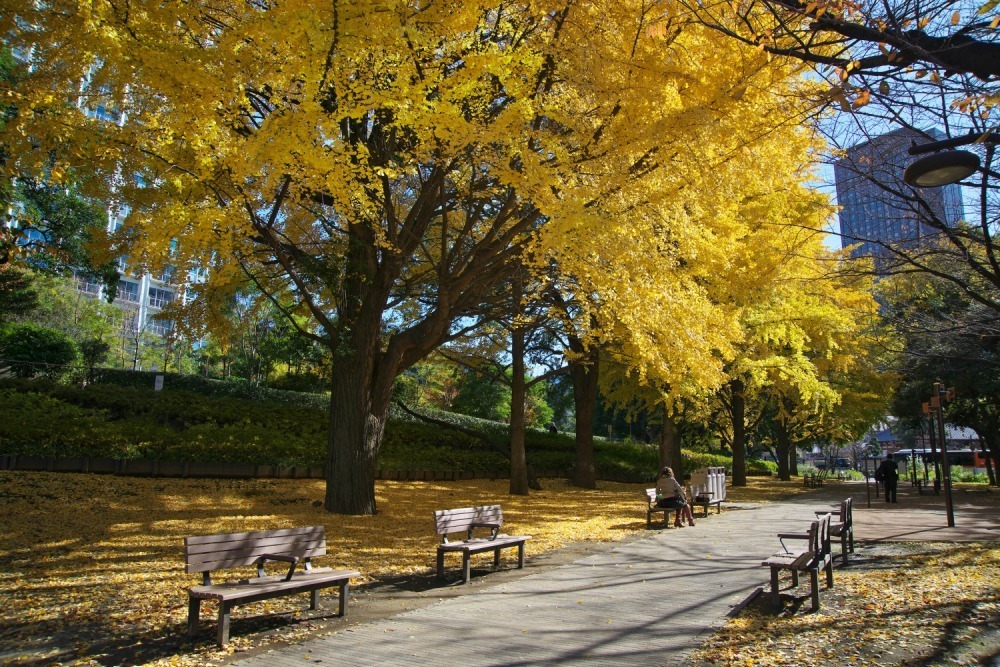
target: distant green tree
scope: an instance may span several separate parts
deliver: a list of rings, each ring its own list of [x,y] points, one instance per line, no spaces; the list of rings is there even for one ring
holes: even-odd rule
[[[24,261],[37,271],[68,275],[74,268],[94,278],[104,285],[110,302],[116,291],[119,275],[114,261],[97,259],[91,248],[91,244],[106,233],[108,220],[104,205],[87,200],[72,191],[71,187],[46,183],[40,180],[20,177],[14,188],[15,204],[12,208],[12,218],[16,225],[18,250]]]
[[[553,422],[554,416],[554,411],[547,401],[547,388],[545,382],[540,382],[529,386],[526,393],[525,420],[527,426],[533,428],[541,429],[546,427]]]
[[[12,363],[12,370],[15,375],[22,377],[32,377],[36,375],[55,375],[63,371],[62,367],[73,362],[78,357],[78,349],[73,340],[61,332],[29,323],[6,324],[0,331],[0,356]]]
[[[451,407],[452,411],[459,413],[491,420],[505,422],[509,420],[510,414],[511,389],[507,383],[470,369],[466,369],[460,373],[458,381],[458,392],[453,401]]]
[[[113,340],[118,330],[118,323],[124,316],[123,310],[86,295],[75,289],[71,279],[56,275],[31,272],[33,287],[37,294],[37,306],[31,312],[15,318],[19,321],[28,321],[40,326],[58,330],[79,343],[89,339]]]
[[[16,317],[25,315],[35,309],[38,305],[38,292],[34,287],[31,273],[11,264],[0,264],[0,323]]]
[[[88,339],[79,344],[82,360],[88,371],[88,382],[93,382],[94,369],[97,365],[104,362],[108,357],[111,347],[109,343],[99,339]]]

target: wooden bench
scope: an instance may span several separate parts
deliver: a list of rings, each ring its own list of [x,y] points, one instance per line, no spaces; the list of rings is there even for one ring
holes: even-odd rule
[[[823,486],[824,481],[824,477],[818,474],[811,473],[807,473],[803,475],[803,481],[805,486],[811,488],[815,488]]]
[[[229,641],[230,609],[237,605],[304,592],[310,593],[310,610],[319,607],[319,590],[336,585],[339,589],[339,614],[345,616],[349,593],[349,580],[360,575],[358,571],[311,567],[311,558],[326,554],[325,529],[323,525],[270,531],[185,537],[186,573],[203,573],[203,584],[189,589],[188,637],[197,633],[201,600],[214,600],[219,603],[217,641],[221,647]],[[211,573],[220,569],[256,566],[256,577],[220,583],[212,583]],[[268,560],[287,564],[287,572],[277,576],[265,574],[264,565]]]
[[[827,588],[833,587],[833,573],[830,543],[830,530],[831,516],[826,514],[818,520],[811,522],[809,529],[806,533],[778,534],[783,551],[772,555],[760,564],[770,568],[770,578],[772,602],[776,609],[781,607],[779,588],[779,574],[781,570],[788,570],[792,573],[793,587],[798,587],[798,576],[801,571],[810,573],[812,605],[814,611],[820,608],[818,580],[819,570],[826,570]],[[801,549],[789,550],[784,540],[803,540],[807,545]]]
[[[448,553],[459,552],[463,557],[463,582],[469,584],[471,575],[470,555],[492,551],[494,555],[494,569],[500,566],[500,549],[517,547],[518,553],[518,568],[524,568],[524,544],[531,536],[515,536],[500,534],[499,530],[503,522],[501,505],[492,505],[435,511],[434,516],[436,533],[443,538],[437,549],[437,577],[444,578],[444,556]],[[474,530],[478,528],[490,530],[490,537],[473,537]],[[449,535],[462,532],[466,537],[459,541],[449,541]]]
[[[654,513],[659,512],[663,512],[664,523],[664,527],[669,527],[671,524],[670,514],[676,512],[678,508],[668,507],[659,507],[657,504],[657,491],[655,487],[646,489],[647,505],[647,528],[651,528],[651,518]]]
[[[853,517],[852,511],[853,507],[853,499],[849,496],[839,504],[837,513],[831,517],[830,529],[831,539],[836,538],[840,539],[842,564],[846,566],[849,558],[848,554],[854,552]],[[817,511],[816,516],[820,517],[829,511]]]

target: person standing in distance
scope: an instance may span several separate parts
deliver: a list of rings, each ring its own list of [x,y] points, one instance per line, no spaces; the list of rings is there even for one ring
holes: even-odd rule
[[[880,478],[884,485],[886,502],[897,503],[897,485],[899,473],[897,464],[893,459],[891,454],[887,454],[886,459],[882,461],[876,474],[877,478]]]

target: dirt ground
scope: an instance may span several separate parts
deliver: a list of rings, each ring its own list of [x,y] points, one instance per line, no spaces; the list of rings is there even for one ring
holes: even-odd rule
[[[503,482],[435,483],[383,483],[378,503],[387,510],[375,517],[332,517],[315,506],[321,487],[284,480],[235,481],[138,479],[65,474],[1,472],[0,495],[5,505],[5,523],[0,535],[0,665],[221,665],[254,653],[399,613],[574,561],[641,537],[646,529],[638,485],[606,485],[593,493],[569,488],[561,481],[546,482],[546,491],[521,500],[507,497]],[[915,665],[958,664],[1000,667],[997,606],[998,542],[956,545],[925,542],[896,544],[863,543],[850,567],[837,571],[837,587],[823,593],[823,610],[814,615],[790,597],[782,614],[771,613],[763,598],[756,598],[704,647],[698,658],[705,667],[767,665]],[[185,639],[186,589],[194,581],[182,572],[181,536],[252,530],[323,522],[335,547],[322,565],[348,565],[367,573],[354,589],[348,619],[337,618],[335,608],[310,612],[284,599],[239,608],[239,633],[225,650],[217,650],[211,640],[215,608],[206,610],[201,636],[192,641]],[[470,586],[440,584],[431,571],[434,538],[428,521],[432,509],[478,504],[501,496],[511,529],[538,536],[524,570],[509,569],[474,579]],[[750,488],[731,490],[731,500],[766,503],[805,492],[801,484],[754,479]],[[969,506],[1000,499],[995,494],[966,494],[956,506],[961,522],[969,516]],[[874,506],[880,517],[888,530],[903,521],[891,508]],[[900,627],[902,640],[884,651],[874,649],[886,632],[895,637]],[[580,521],[594,505],[604,508],[599,519]],[[880,597],[882,589],[895,592],[890,600]]]
[[[974,667],[1000,667],[1000,547],[997,543],[877,542],[859,543],[848,567],[835,569],[835,588],[827,590],[821,582],[821,610],[812,612],[807,580],[797,590],[783,590],[781,611],[774,610],[769,593],[764,590],[695,653],[694,667],[723,667],[824,665],[859,665],[883,667],[925,667],[951,665]]]

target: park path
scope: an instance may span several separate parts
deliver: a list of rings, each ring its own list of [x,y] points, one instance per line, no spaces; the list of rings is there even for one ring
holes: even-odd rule
[[[696,527],[662,530],[577,561],[382,620],[345,628],[337,633],[254,656],[232,664],[244,667],[279,667],[309,664],[362,666],[371,665],[405,665],[536,666],[555,665],[608,666],[639,665],[643,667],[689,664],[690,653],[767,580],[768,573],[759,563],[778,548],[777,532],[802,531],[817,510],[844,496],[846,489],[826,488],[785,502],[743,506],[699,521]]]
[[[839,483],[781,502],[738,506],[699,522],[695,528],[658,530],[600,553],[494,586],[484,581],[485,588],[377,621],[349,626],[333,634],[267,652],[233,663],[245,667],[301,667],[305,664],[358,666],[459,664],[486,667],[553,666],[670,666],[690,664],[690,653],[767,582],[768,573],[759,562],[778,549],[777,532],[801,532],[816,512],[850,495],[854,496],[856,532],[860,539],[875,541],[920,540],[963,541],[1000,539],[1000,494],[955,494],[957,528],[945,529],[943,497],[921,496],[901,482],[899,504],[888,506],[878,498],[869,499],[864,483]]]

